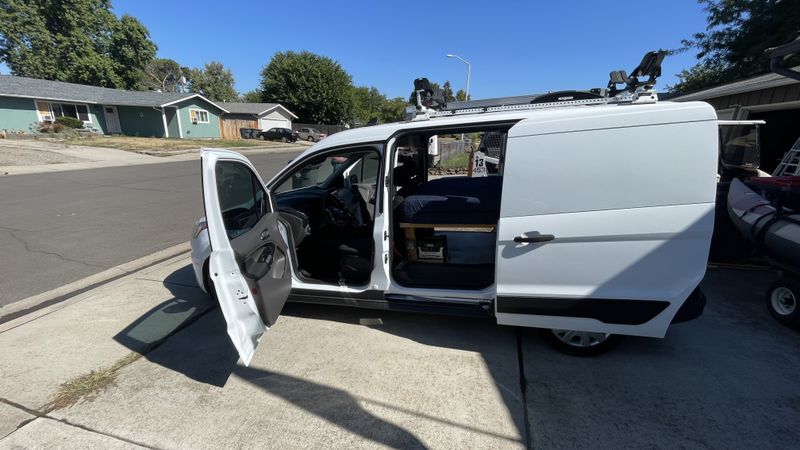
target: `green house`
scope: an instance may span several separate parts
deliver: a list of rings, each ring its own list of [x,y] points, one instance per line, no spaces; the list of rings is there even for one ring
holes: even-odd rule
[[[0,75],[0,130],[9,133],[36,133],[41,123],[51,122],[60,116],[68,116],[82,120],[85,127],[98,133],[148,137],[189,138],[220,138],[220,115],[228,111],[199,94],[179,93],[165,93],[153,91],[129,91],[62,82],[4,75]]]

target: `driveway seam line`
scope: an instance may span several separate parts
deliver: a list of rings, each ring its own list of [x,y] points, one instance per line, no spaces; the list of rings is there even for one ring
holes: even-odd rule
[[[522,348],[522,332],[517,328],[516,335],[516,340],[517,354],[519,373],[519,380],[523,406],[524,430],[526,449],[531,450],[533,449],[533,445],[531,437],[531,428],[528,407],[527,384],[524,367],[524,356]]]
[[[49,416],[44,416],[40,418],[52,420],[60,423],[92,433],[98,434],[104,436],[124,442],[133,445],[150,449],[159,449],[156,447],[119,436],[112,434],[92,429],[88,427],[70,422],[66,419],[61,419]]]
[[[158,447],[155,447],[138,442],[122,437],[92,429],[84,426],[72,423],[65,419],[61,419],[50,416],[35,409],[32,409],[16,402],[0,397],[0,402],[14,408],[19,409],[35,417],[24,421],[23,421],[10,433],[3,438],[4,441],[6,439],[30,423],[31,423],[37,419],[42,419],[51,420],[86,431],[119,440],[130,444],[153,449]]]

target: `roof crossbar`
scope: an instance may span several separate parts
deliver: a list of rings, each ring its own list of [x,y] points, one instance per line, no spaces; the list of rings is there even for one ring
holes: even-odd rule
[[[584,106],[626,103],[657,103],[657,96],[653,88],[657,79],[661,74],[661,64],[666,54],[663,50],[648,52],[629,77],[623,70],[611,72],[608,88],[596,88],[585,91],[561,91],[544,94],[523,103],[457,108],[446,110],[438,110],[437,107],[446,106],[441,92],[432,89],[428,80],[420,77],[414,81],[417,106],[408,106],[405,112],[406,120],[425,120],[438,117],[506,111],[529,110],[571,106]],[[624,83],[625,87],[620,90],[616,85]],[[647,77],[646,81],[640,81],[639,77]]]

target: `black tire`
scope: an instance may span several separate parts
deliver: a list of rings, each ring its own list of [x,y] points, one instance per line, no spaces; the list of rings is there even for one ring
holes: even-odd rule
[[[619,335],[609,334],[574,332],[567,330],[543,329],[541,332],[543,339],[552,347],[560,352],[575,356],[580,356],[584,357],[600,355],[614,348],[623,338]],[[599,334],[605,337],[599,342],[598,340]],[[571,337],[567,333],[578,333]]]
[[[313,136],[308,136],[307,141],[310,142],[315,142],[315,140]]]
[[[782,277],[773,283],[767,291],[766,300],[767,307],[771,315],[779,322],[785,325],[793,327],[800,327],[800,306],[797,301],[800,300],[800,282],[795,279],[787,277]]]

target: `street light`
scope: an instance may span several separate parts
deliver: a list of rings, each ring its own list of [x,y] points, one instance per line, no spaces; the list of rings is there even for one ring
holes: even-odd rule
[[[468,61],[457,55],[453,54],[447,54],[446,57],[450,58],[454,58],[459,60],[467,65],[467,77],[466,84],[465,101],[469,101],[469,89],[470,83],[471,65]],[[465,142],[464,139],[464,133],[461,133],[461,141],[463,146]],[[470,163],[469,170],[471,176],[472,162]]]
[[[470,98],[469,95],[470,80],[471,68],[471,63],[459,56],[454,54],[447,54],[446,57],[451,58],[457,59],[466,64],[467,66],[467,70],[466,91],[465,93],[466,97],[467,102]]]

